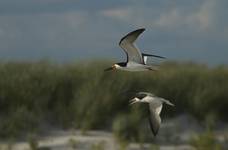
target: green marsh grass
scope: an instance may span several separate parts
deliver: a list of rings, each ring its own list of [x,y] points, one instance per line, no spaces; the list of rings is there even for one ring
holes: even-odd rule
[[[188,113],[192,115],[200,121],[205,120],[212,114],[214,118],[227,121],[228,92],[228,67],[224,66],[220,66],[212,68],[202,65],[191,63],[185,63],[169,62],[161,64],[159,71],[133,73],[117,71],[111,72],[103,72],[104,68],[108,67],[112,63],[105,61],[95,62],[68,64],[55,64],[48,62],[41,62],[31,63],[27,62],[15,63],[0,63],[0,120],[0,137],[4,137],[19,136],[27,132],[39,131],[40,127],[44,123],[63,128],[74,128],[83,130],[96,129],[114,130],[115,134],[119,134],[118,132],[123,130],[122,137],[128,137],[128,134],[134,134],[141,137],[137,131],[143,121],[141,119],[146,113],[144,106],[139,106],[129,107],[129,100],[134,96],[131,92],[142,91],[147,91],[170,100],[175,104],[175,109],[164,108],[167,113],[163,114],[167,117],[171,117],[184,113]],[[129,131],[120,128],[126,128],[118,125],[126,119],[133,124],[126,123],[125,127],[129,127]],[[135,111],[140,116],[134,115]],[[141,139],[132,139],[136,141]],[[128,133],[131,129],[132,133]]]

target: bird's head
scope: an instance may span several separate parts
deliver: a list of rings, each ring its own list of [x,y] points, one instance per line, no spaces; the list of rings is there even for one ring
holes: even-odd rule
[[[115,70],[121,67],[117,64],[113,64],[112,66],[104,70],[104,71],[108,71]]]
[[[131,105],[142,101],[138,98],[136,97],[134,98],[129,101],[130,102],[130,106]]]

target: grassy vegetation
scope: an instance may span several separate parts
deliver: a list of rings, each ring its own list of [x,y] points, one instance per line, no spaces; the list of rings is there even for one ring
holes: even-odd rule
[[[69,139],[68,143],[69,147],[70,147],[74,150],[78,148],[80,143],[80,142],[74,139],[75,138],[70,138],[72,139]]]
[[[28,138],[28,142],[30,149],[31,150],[38,150],[39,148],[39,144],[36,136],[34,135],[30,135]]]
[[[102,142],[92,144],[91,149],[92,150],[105,150],[105,141],[100,141]]]
[[[197,137],[193,137],[190,141],[190,144],[196,148],[196,150],[206,150],[204,149],[211,150],[222,150],[222,146],[216,141],[215,136],[214,136],[212,131],[208,130],[208,131],[202,134]]]
[[[163,114],[169,117],[185,112],[190,113],[200,120],[208,120],[208,118],[219,119],[227,121],[228,105],[228,68],[224,66],[220,66],[215,68],[208,68],[207,66],[190,63],[179,63],[171,62],[162,64],[160,70],[156,72],[149,72],[131,73],[118,71],[116,72],[104,72],[103,69],[109,66],[110,62],[94,62],[83,64],[82,63],[61,65],[44,62],[36,63],[0,63],[0,137],[20,136],[24,132],[34,132],[40,129],[41,123],[46,123],[64,128],[73,127],[85,130],[90,129],[113,129],[116,134],[124,138],[129,137],[133,134],[136,137],[141,137],[138,128],[140,128],[143,117],[147,111],[141,107],[135,106],[134,108],[128,106],[128,100],[134,96],[130,91],[148,91],[170,100],[176,105],[175,109],[170,109],[164,105],[164,108],[169,113]]]

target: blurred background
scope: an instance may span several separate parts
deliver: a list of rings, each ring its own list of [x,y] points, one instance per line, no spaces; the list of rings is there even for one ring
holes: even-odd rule
[[[194,0],[190,1],[184,0],[165,1],[147,0],[113,0],[109,1],[67,0],[0,0],[0,150],[67,150],[81,149],[86,150],[134,150],[138,149],[153,150],[217,150],[228,149],[228,65],[228,18],[228,2],[224,0]],[[168,59],[162,60],[150,60],[152,64],[160,64],[160,71],[131,73],[127,72],[104,72],[103,70],[113,63],[125,60],[125,54],[118,45],[120,39],[129,32],[142,27],[147,28],[137,41],[138,47],[144,52],[164,56]],[[146,105],[129,106],[129,101],[137,91],[151,92],[161,97],[168,99],[175,104],[175,108],[164,106],[161,114],[162,124],[157,137],[153,136],[148,123]]]

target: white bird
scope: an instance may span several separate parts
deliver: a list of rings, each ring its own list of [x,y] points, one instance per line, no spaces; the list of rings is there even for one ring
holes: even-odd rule
[[[124,51],[126,53],[127,57],[127,61],[125,62],[116,63],[109,68],[105,69],[105,71],[119,69],[119,70],[132,71],[143,71],[152,70],[156,70],[156,68],[155,66],[147,65],[147,58],[148,56],[160,58],[166,58],[161,56],[148,54],[142,53],[140,51],[134,43],[140,34],[146,30],[143,27],[142,29],[138,29],[129,33],[120,40],[119,45]]]
[[[155,136],[156,136],[160,127],[161,121],[160,114],[162,109],[163,103],[173,106],[175,105],[170,102],[170,101],[160,97],[158,97],[150,93],[146,92],[139,92],[135,95],[137,96],[131,100],[130,101],[130,105],[141,102],[142,103],[148,103],[149,105],[149,113],[150,111],[149,119],[150,127],[154,135]]]

